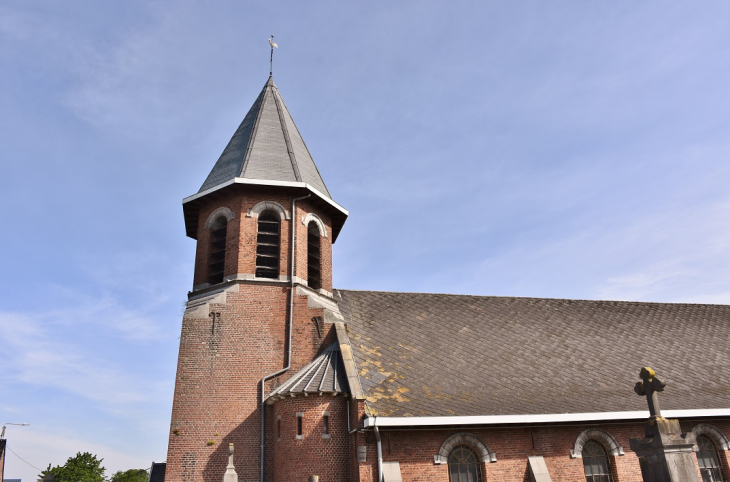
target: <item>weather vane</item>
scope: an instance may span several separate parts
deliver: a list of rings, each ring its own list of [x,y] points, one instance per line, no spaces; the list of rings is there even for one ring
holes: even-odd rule
[[[272,76],[273,68],[273,54],[274,48],[278,48],[278,46],[274,41],[273,43],[274,35],[271,35],[269,39],[269,43],[271,48],[270,61],[270,76]]]

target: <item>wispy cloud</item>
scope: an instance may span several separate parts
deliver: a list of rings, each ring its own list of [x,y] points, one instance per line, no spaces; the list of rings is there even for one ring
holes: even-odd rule
[[[595,295],[602,298],[685,302],[726,303],[730,302],[730,225],[718,221],[730,217],[730,201],[719,203],[708,203],[690,210],[679,210],[652,217],[629,228],[625,236],[638,243],[632,247],[637,251],[631,255],[631,262],[615,275],[607,277],[602,286],[596,286]]]
[[[730,302],[730,231],[730,225],[718,221],[730,217],[730,200],[673,207],[665,211],[644,213],[629,220],[611,219],[572,231],[547,243],[542,237],[533,242],[523,241],[485,259],[475,276],[457,284],[456,291],[475,287],[486,294],[518,294],[524,296],[541,296],[564,297],[569,290],[574,296],[595,299],[682,302]]]
[[[201,91],[210,89],[210,83],[215,83],[216,56],[211,56],[217,42],[236,42],[236,31],[215,29],[208,24],[199,24],[197,11],[202,8],[209,14],[214,13],[195,2],[180,2],[174,10],[155,3],[146,4],[145,21],[121,33],[118,42],[111,46],[98,46],[90,42],[84,45],[82,55],[75,55],[71,70],[77,81],[67,91],[63,101],[77,116],[98,128],[112,130],[126,137],[149,140],[151,132],[159,139],[166,140],[187,134],[187,124],[201,116],[210,106],[202,103]],[[190,36],[191,30],[205,30],[206,35]]]
[[[71,322],[69,318],[105,319],[98,313],[105,313],[98,305],[86,311],[80,309],[66,312],[42,313],[35,316],[6,312],[0,313],[0,336],[3,340],[4,350],[14,354],[8,361],[2,375],[6,383],[19,383],[71,392],[89,400],[112,405],[119,405],[147,400],[157,392],[158,380],[146,380],[137,373],[130,372],[128,367],[113,362],[106,356],[108,352],[102,345],[110,340],[99,337],[100,346],[87,339],[80,343],[74,342],[74,334],[83,329]],[[125,316],[121,320],[116,324],[121,324]]]
[[[22,40],[26,39],[31,36],[33,30],[41,27],[40,22],[37,21],[35,17],[23,12],[11,9],[6,6],[0,6],[0,34],[13,39]]]

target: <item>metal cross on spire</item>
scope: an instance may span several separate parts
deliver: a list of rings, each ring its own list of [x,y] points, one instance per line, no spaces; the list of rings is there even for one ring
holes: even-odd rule
[[[646,396],[650,413],[650,417],[662,417],[660,410],[657,393],[663,391],[666,383],[658,378],[654,370],[649,367],[642,367],[639,377],[644,381],[635,383],[634,391],[641,396]]]
[[[273,68],[273,54],[274,48],[278,48],[278,46],[274,41],[273,43],[274,35],[271,35],[269,39],[270,49],[271,47],[270,60],[270,76],[272,76]]]

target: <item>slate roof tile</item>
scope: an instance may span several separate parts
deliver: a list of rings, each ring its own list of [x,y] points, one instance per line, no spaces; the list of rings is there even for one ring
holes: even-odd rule
[[[151,467],[150,474],[149,479],[148,477],[148,482],[164,482],[165,475],[166,469],[166,462],[158,463],[153,462]]]
[[[326,349],[310,363],[301,369],[293,376],[273,391],[268,398],[274,399],[278,397],[305,394],[330,393],[348,393],[349,391],[344,365],[338,344],[334,343]]]
[[[347,321],[349,338],[368,405],[375,416],[404,416],[491,415],[604,412],[646,410],[646,401],[633,393],[641,366],[652,366],[667,382],[667,390],[661,394],[662,409],[730,408],[730,365],[729,350],[730,306],[716,305],[570,300],[337,290],[340,309]]]
[[[226,147],[198,192],[206,191],[237,177],[251,179],[275,181],[296,181],[308,183],[324,195],[331,199],[330,194],[273,80],[271,76]]]

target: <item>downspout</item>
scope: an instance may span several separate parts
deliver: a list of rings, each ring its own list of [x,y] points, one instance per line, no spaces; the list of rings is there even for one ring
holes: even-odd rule
[[[311,194],[292,199],[290,226],[290,284],[288,304],[288,346],[286,359],[287,363],[285,367],[280,370],[265,376],[261,380],[260,425],[260,482],[264,482],[264,466],[265,438],[265,382],[270,379],[286,372],[291,368],[292,338],[293,320],[294,275],[295,261],[295,241],[296,217],[296,201],[303,200],[309,198]]]
[[[378,478],[378,482],[383,482],[383,465],[382,448],[381,439],[378,426],[374,426],[374,431],[376,439],[377,446]]]

